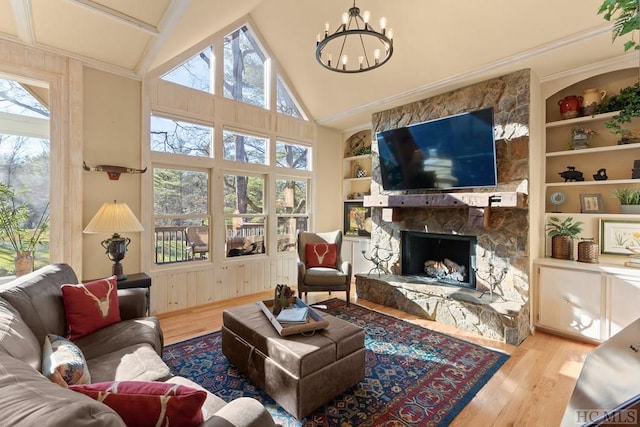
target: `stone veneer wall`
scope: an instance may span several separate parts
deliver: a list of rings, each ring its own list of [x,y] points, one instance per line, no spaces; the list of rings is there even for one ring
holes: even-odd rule
[[[477,235],[477,286],[480,291],[488,289],[488,276],[492,265],[496,276],[505,274],[503,278],[493,290],[504,297],[511,305],[519,305],[518,325],[509,326],[518,330],[517,344],[529,334],[529,263],[528,242],[529,228],[528,209],[518,208],[492,208],[489,226],[471,225],[468,219],[469,208],[401,208],[398,222],[383,222],[381,208],[372,208],[372,243],[383,249],[389,249],[393,254],[387,265],[390,274],[401,275],[400,238],[401,230],[422,231],[437,233]],[[530,70],[523,70],[413,103],[378,113],[373,115],[373,133],[478,109],[494,107],[494,133],[496,141],[498,188],[490,189],[476,189],[454,190],[449,192],[476,192],[519,191],[528,194],[529,157]],[[373,144],[372,183],[372,195],[387,193],[382,190],[377,144],[375,140]],[[454,302],[448,298],[439,302],[442,312],[452,312],[445,305]],[[402,194],[422,193],[414,190]]]

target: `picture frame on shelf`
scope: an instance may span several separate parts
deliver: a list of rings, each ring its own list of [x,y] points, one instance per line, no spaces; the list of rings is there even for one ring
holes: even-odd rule
[[[371,207],[364,207],[362,202],[344,202],[344,236],[371,236]]]
[[[632,255],[634,252],[628,249],[629,246],[640,247],[640,221],[632,220],[619,220],[599,219],[599,234],[600,254],[623,255]]]
[[[581,213],[604,213],[604,208],[602,196],[601,194],[580,194],[580,199]]]

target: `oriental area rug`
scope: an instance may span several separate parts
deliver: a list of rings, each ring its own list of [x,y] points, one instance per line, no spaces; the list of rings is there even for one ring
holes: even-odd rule
[[[508,358],[506,354],[492,350],[353,304],[348,307],[340,299],[331,299],[320,303],[327,306],[327,313],[360,326],[365,330],[366,364],[364,381],[352,388],[301,420],[290,415],[227,361],[221,350],[221,336],[220,331],[165,347],[163,358],[175,374],[184,376],[198,383],[227,402],[242,396],[256,398],[268,409],[276,422],[284,427],[295,426],[315,427],[320,426],[447,426]]]

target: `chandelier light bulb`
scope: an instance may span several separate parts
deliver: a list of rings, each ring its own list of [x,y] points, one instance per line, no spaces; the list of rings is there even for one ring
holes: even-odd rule
[[[363,16],[362,17],[365,24],[368,24],[370,17],[370,12],[368,10],[363,12]]]
[[[348,12],[347,14],[346,12],[342,14],[342,21],[345,26],[348,22],[349,17]]]
[[[375,49],[374,52],[374,58],[376,66],[378,63],[379,65],[380,51],[379,49]]]
[[[380,26],[383,31],[384,32],[387,22],[386,17],[381,17],[379,21],[380,25]]]
[[[348,57],[346,54],[342,56],[342,62],[343,66],[347,64],[348,58]]]
[[[391,40],[393,40],[393,29],[391,28],[390,27],[387,33],[388,38]]]

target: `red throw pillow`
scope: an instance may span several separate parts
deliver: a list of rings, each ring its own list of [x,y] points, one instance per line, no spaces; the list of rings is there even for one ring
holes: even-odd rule
[[[148,381],[122,381],[118,382],[103,382],[91,384],[69,386],[70,390],[82,393],[105,404],[115,411],[123,420],[127,426],[145,427],[166,426],[176,426],[187,427],[200,425],[203,421],[203,416],[201,408],[207,396],[206,391],[176,384]]]
[[[61,287],[66,316],[68,338],[73,340],[120,321],[119,303],[117,292],[117,277],[113,276],[108,278],[75,285],[66,284]]]
[[[337,256],[337,245],[330,243],[315,243],[313,244],[306,244],[305,250],[306,262],[306,268],[321,267],[336,268]]]

